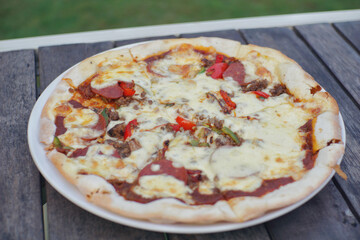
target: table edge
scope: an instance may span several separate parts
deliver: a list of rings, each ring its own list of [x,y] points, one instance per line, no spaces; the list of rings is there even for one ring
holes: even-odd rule
[[[207,21],[183,23],[170,24],[136,27],[113,29],[73,33],[61,34],[5,40],[0,40],[0,51],[7,51],[25,49],[35,49],[40,46],[44,46],[79,43],[88,43],[106,41],[112,41],[128,39],[133,39],[146,37],[170,35],[178,35],[182,33],[189,33],[213,31],[228,29],[268,28],[271,27],[282,27],[330,22],[334,23],[339,22],[360,20],[360,8],[353,10],[327,11],[322,12],[302,13],[265,16]]]

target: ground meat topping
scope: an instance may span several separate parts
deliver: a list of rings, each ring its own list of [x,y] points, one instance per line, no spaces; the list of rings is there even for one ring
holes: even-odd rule
[[[119,114],[115,111],[113,111],[109,109],[108,108],[106,112],[110,120],[115,121],[119,120]]]
[[[226,145],[231,145],[231,141],[232,143],[231,139],[226,137],[222,135],[218,136],[215,140],[215,143],[217,147],[223,146]]]
[[[113,147],[116,149],[121,158],[125,158],[131,155],[131,150],[129,142],[126,142],[120,143],[113,141],[115,142],[112,142]]]
[[[78,86],[78,90],[82,97],[86,99],[89,99],[95,96],[95,94],[96,93],[92,92],[90,83],[84,82],[84,83]]]
[[[242,86],[242,88],[244,92],[255,91],[261,91],[267,87],[268,85],[268,81],[266,80],[253,80],[255,81],[251,81],[251,82],[244,86]]]
[[[139,149],[142,147],[140,143],[136,139],[132,139],[129,141],[129,145],[131,152]]]
[[[285,86],[281,84],[276,84],[278,85],[275,85],[273,89],[270,90],[270,93],[272,97],[281,95],[282,94],[287,92],[286,86]]]
[[[118,107],[122,106],[126,106],[129,105],[132,100],[132,98],[130,97],[122,97],[118,98],[115,102],[116,106]]]
[[[119,139],[123,139],[125,130],[125,123],[121,123],[116,125],[108,131],[108,135],[111,137],[117,138]]]

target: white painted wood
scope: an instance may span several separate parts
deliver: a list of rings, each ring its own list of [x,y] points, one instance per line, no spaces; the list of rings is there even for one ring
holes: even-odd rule
[[[34,49],[43,46],[78,43],[83,43],[129,39],[147,37],[168,35],[175,34],[201,32],[231,29],[263,28],[272,27],[279,27],[331,22],[355,21],[360,19],[360,9],[355,10],[350,10],[306,13],[278,15],[258,17],[253,17],[221,20],[197,22],[173,24],[160,25],[104,30],[65,34],[51,35],[45,36],[5,40],[0,41],[0,51],[5,51],[23,49]]]

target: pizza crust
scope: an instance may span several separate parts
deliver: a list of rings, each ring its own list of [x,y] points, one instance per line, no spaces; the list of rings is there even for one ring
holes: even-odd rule
[[[262,54],[271,57],[276,62],[277,66],[275,73],[293,96],[316,106],[321,106],[314,127],[315,144],[314,151],[319,151],[314,168],[309,171],[299,180],[293,183],[283,186],[276,190],[261,197],[244,197],[234,198],[228,201],[220,201],[213,205],[190,206],[174,199],[163,199],[144,204],[126,200],[115,192],[114,187],[101,177],[93,175],[79,175],[77,169],[66,156],[54,150],[48,152],[47,156],[66,179],[77,186],[86,199],[97,205],[127,217],[141,219],[163,223],[180,222],[187,223],[204,224],[222,221],[242,222],[258,217],[270,211],[290,205],[306,197],[321,185],[331,174],[333,168],[344,153],[344,145],[341,141],[341,131],[339,123],[339,110],[335,99],[328,93],[318,88],[319,84],[294,61],[276,50],[252,45],[242,45],[238,42],[216,38],[198,38],[194,39],[176,39],[155,41],[125,49],[110,51],[85,59],[66,73],[45,105],[41,115],[40,126],[40,141],[48,147],[52,144],[56,127],[54,123],[55,116],[53,110],[54,106],[59,102],[69,100],[72,95],[68,90],[80,85],[86,79],[97,73],[99,63],[116,58],[120,61],[141,60],[160,52],[165,52],[179,44],[191,44],[195,46],[213,47],[219,52],[231,57],[245,58],[252,51],[257,51]]]
[[[226,201],[220,201],[213,205],[191,206],[185,204],[175,199],[161,199],[149,203],[143,204],[131,201],[126,201],[122,196],[118,195],[113,187],[102,178],[94,175],[82,175],[77,177],[76,181],[76,185],[84,196],[86,196],[87,200],[104,208],[127,217],[152,221],[158,223],[172,223],[179,222],[186,223],[205,224],[222,221],[237,221],[236,217]]]
[[[190,44],[196,47],[196,46],[207,47],[211,47],[218,52],[222,53],[228,56],[233,57],[237,56],[241,45],[241,43],[235,41],[224,39],[216,38],[212,38],[198,37],[200,38],[188,39],[172,39],[152,41],[147,43],[135,46],[129,49],[132,55],[136,61],[144,59],[155,54],[163,53],[181,44]]]

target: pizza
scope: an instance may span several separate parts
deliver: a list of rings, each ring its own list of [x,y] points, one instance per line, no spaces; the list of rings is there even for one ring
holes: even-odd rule
[[[338,106],[334,98],[294,61],[276,50],[254,45],[243,45],[235,41],[218,38],[173,39],[153,41],[112,50],[87,58],[66,72],[42,110],[40,124],[40,140],[44,145],[47,156],[66,179],[77,187],[88,201],[122,216],[162,223],[187,223],[206,224],[218,222],[242,222],[259,217],[270,211],[285,207],[307,197],[330,176],[344,152],[344,143],[341,137]]]

